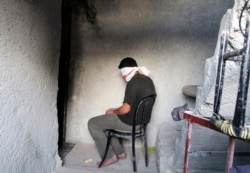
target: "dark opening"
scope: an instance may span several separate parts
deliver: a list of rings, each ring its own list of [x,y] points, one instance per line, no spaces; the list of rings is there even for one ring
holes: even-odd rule
[[[61,44],[60,53],[59,66],[58,87],[57,105],[58,113],[59,134],[58,145],[59,149],[62,147],[65,142],[66,130],[67,109],[68,90],[69,74],[70,49],[71,26],[71,21],[72,9],[73,8],[62,5],[61,14],[62,12],[61,23]]]

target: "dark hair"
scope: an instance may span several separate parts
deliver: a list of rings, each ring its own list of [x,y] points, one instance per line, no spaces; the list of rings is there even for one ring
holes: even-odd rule
[[[122,60],[121,61],[118,67],[120,69],[124,67],[137,67],[137,63],[134,59],[130,57],[127,57]]]

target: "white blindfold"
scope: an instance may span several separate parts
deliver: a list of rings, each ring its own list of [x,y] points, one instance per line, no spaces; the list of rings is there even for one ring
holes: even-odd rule
[[[150,72],[146,67],[125,67],[120,69],[122,76],[126,76],[125,80],[128,82],[129,81],[130,81],[137,71],[138,72],[146,76],[148,76]]]

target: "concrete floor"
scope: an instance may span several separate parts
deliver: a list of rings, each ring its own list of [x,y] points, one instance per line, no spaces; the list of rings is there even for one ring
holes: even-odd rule
[[[82,143],[77,143],[73,148],[66,156],[64,154],[63,162],[63,166],[59,168],[56,172],[57,173],[94,173],[98,172],[105,173],[115,173],[117,172],[122,173],[126,173],[133,172],[133,169],[131,157],[131,147],[129,146],[124,147],[126,148],[127,158],[123,160],[119,160],[117,163],[113,164],[108,167],[98,169],[96,163],[100,161],[100,158],[98,154],[94,144]],[[139,148],[136,150],[137,162],[137,172],[140,173],[157,173],[159,172],[157,166],[156,157],[156,153],[150,153],[149,156],[149,166],[145,168],[145,163],[143,153]]]

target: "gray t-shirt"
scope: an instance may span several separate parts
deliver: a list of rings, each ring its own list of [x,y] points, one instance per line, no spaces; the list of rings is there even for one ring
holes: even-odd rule
[[[118,115],[118,116],[122,122],[126,123],[124,124],[132,125],[133,123],[133,117],[136,110],[136,108],[138,104],[141,99],[152,94],[156,94],[155,89],[155,87],[153,81],[147,76],[140,74],[136,74],[127,84],[125,91],[125,95],[123,103],[128,103],[131,107],[131,108],[130,112],[124,115]]]

